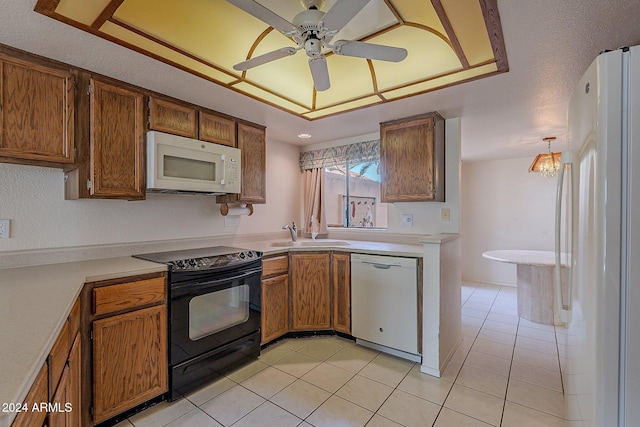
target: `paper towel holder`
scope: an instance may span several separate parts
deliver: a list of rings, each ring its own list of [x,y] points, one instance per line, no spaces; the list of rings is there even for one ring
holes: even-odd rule
[[[230,207],[228,203],[222,203],[220,206],[220,211],[223,216],[232,215],[246,215],[251,216],[254,211],[252,204],[241,205],[233,207]]]

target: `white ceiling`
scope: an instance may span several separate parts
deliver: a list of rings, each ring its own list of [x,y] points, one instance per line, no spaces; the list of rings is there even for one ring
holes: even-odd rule
[[[378,132],[379,122],[437,110],[446,118],[460,117],[462,129],[462,160],[467,161],[527,157],[547,149],[541,138],[548,136],[559,137],[554,151],[562,149],[565,141],[567,106],[573,86],[601,50],[640,44],[640,0],[499,0],[498,3],[510,72],[385,104],[310,122],[199,78],[34,12],[35,0],[0,0],[0,43],[19,48],[141,86],[267,126],[267,138],[295,144],[312,144]],[[298,133],[311,133],[313,138],[302,141],[297,138]]]

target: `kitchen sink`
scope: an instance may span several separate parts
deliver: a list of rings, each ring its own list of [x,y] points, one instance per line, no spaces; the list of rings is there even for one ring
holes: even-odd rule
[[[347,246],[351,244],[347,241],[335,240],[330,240],[322,239],[317,241],[310,240],[306,240],[294,242],[290,241],[282,242],[274,242],[269,245],[275,247],[318,247],[341,246]]]

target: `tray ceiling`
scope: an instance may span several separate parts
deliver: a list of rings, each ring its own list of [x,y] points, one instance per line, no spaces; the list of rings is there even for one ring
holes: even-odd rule
[[[306,56],[302,52],[243,72],[234,70],[232,65],[285,46],[297,46],[293,40],[224,0],[38,0],[35,10],[53,18],[144,54],[223,86],[301,117],[312,120],[348,111],[395,100],[507,71],[508,66],[496,0],[467,0],[461,8],[459,0],[372,0],[333,40],[346,39],[407,48],[408,58],[397,63],[326,54],[332,88],[321,92],[315,91]],[[299,0],[260,0],[261,4],[289,21],[304,8]],[[322,10],[327,11],[337,0],[327,0]]]

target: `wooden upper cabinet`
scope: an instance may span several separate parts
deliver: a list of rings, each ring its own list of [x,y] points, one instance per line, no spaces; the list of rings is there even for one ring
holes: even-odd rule
[[[266,132],[265,127],[244,122],[238,122],[237,127],[237,146],[241,151],[241,192],[239,195],[235,194],[223,195],[216,198],[217,203],[232,203],[237,202],[255,204],[266,204]]]
[[[232,147],[236,147],[236,123],[234,119],[203,111],[199,111],[199,139],[201,140],[228,146]]]
[[[266,151],[265,128],[243,123],[238,123],[238,147],[241,151],[241,157],[242,181],[240,199],[239,201],[249,203],[266,203]]]
[[[92,79],[91,83],[90,100],[90,196],[100,198],[120,198],[132,200],[145,199],[144,122],[144,95],[130,88]]]
[[[444,119],[436,112],[383,123],[380,124],[381,201],[387,203],[421,201],[445,201],[444,186]]]
[[[180,104],[167,100],[153,96],[149,97],[149,127],[150,129],[196,139],[198,137],[197,112],[196,108],[192,106]]]
[[[31,164],[47,166],[67,166],[74,162],[74,112],[75,74],[68,69],[52,67],[25,58],[10,56],[0,50],[0,161],[5,162]]]

